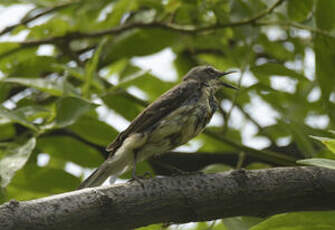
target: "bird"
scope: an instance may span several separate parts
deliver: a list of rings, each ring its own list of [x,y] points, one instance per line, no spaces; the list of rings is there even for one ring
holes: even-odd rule
[[[110,175],[118,176],[132,168],[132,178],[137,179],[136,172],[136,163],[140,162],[152,156],[164,153],[186,143],[191,139],[198,135],[207,125],[218,107],[218,103],[215,97],[216,92],[223,87],[237,89],[236,87],[219,79],[236,71],[223,72],[211,66],[205,65],[200,65],[192,68],[183,78],[181,82],[171,89],[166,92],[148,106],[132,121],[128,127],[117,136],[111,144],[106,147],[106,150],[109,154],[106,160],[86,179],[79,185],[78,189],[89,187],[95,187],[101,185]]]

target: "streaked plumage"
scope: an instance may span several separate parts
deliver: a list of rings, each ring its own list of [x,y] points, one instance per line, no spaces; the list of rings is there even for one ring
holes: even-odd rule
[[[136,163],[144,160],[151,156],[163,153],[185,143],[200,133],[210,120],[217,107],[217,103],[214,95],[218,89],[224,86],[234,88],[218,79],[218,78],[231,72],[221,72],[209,66],[199,66],[192,69],[184,78],[182,82],[162,95],[135,118],[128,128],[119,134],[111,144],[105,149],[111,153],[104,163],[81,184],[79,188],[98,186],[102,183],[111,175],[119,175],[133,167],[134,156],[136,153]]]

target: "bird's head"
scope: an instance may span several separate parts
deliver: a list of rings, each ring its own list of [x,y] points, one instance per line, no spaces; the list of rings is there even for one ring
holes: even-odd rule
[[[202,84],[207,86],[213,89],[216,91],[222,87],[229,87],[227,88],[237,89],[237,88],[227,83],[220,80],[221,77],[232,73],[235,73],[237,71],[232,71],[224,72],[220,71],[215,68],[211,66],[198,66],[193,68],[184,76],[183,80],[186,81],[191,80],[195,80]]]

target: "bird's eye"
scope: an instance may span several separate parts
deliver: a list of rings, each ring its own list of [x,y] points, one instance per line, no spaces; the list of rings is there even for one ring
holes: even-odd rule
[[[216,73],[214,69],[212,68],[208,68],[207,71],[210,75],[215,75]]]

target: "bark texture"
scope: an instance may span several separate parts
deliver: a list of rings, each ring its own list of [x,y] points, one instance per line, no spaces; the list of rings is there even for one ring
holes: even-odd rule
[[[335,209],[335,170],[313,167],[287,167],[252,171],[238,170],[215,174],[199,174],[160,178],[144,180],[142,184],[134,182],[104,187],[92,188],[56,195],[36,200],[19,202],[11,201],[0,206],[0,230],[57,229],[69,230],[102,229],[129,229],[155,223],[166,222],[183,223],[193,221],[203,221],[235,216],[266,216],[278,213],[295,211],[318,210],[328,210]]]

